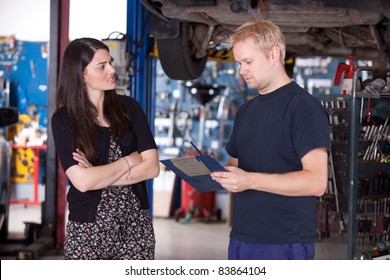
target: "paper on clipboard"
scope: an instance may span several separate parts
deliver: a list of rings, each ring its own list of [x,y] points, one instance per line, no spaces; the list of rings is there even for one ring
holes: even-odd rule
[[[197,191],[202,192],[221,190],[224,190],[220,184],[215,181],[211,178],[210,174],[215,171],[226,171],[212,156],[208,155],[199,155],[195,156],[188,156],[164,160],[160,161],[171,170],[179,177],[185,181],[197,190]]]

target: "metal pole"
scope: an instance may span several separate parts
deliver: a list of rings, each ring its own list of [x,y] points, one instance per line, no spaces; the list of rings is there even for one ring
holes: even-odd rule
[[[152,133],[154,130],[155,95],[155,62],[149,57],[149,53],[152,51],[152,44],[148,44],[150,39],[147,33],[147,18],[148,14],[140,1],[127,0],[127,39],[129,43],[128,50],[132,58],[133,73],[130,77],[130,95],[138,101],[145,112],[149,122]],[[151,179],[147,181],[149,197],[149,202],[151,206],[150,211],[152,216],[153,190],[153,180]]]
[[[359,143],[359,131],[360,129],[359,114],[358,110],[361,100],[360,98],[356,96],[356,82],[358,78],[359,72],[363,70],[372,70],[368,67],[357,67],[354,73],[353,78],[352,90],[351,109],[350,132],[350,148],[349,163],[350,161],[349,169],[350,187],[349,185],[348,220],[348,253],[347,258],[351,260],[355,258],[355,249],[356,227],[357,192],[358,184],[358,158],[357,158]]]

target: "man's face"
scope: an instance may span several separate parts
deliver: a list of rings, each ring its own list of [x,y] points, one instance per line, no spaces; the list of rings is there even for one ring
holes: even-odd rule
[[[235,59],[238,63],[240,68],[240,74],[246,82],[249,88],[253,88],[255,89],[262,90],[266,88],[268,84],[269,75],[271,64],[270,60],[265,54],[265,53],[258,48],[256,46],[253,39],[249,38],[242,41],[236,43],[233,48],[233,54]]]

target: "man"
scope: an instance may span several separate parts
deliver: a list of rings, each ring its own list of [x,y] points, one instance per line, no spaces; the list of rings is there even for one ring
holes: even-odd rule
[[[233,54],[240,67],[240,74],[250,88],[258,89],[258,95],[241,106],[236,116],[232,134],[226,148],[230,156],[226,168],[227,172],[215,172],[210,176],[233,194],[232,228],[230,235],[228,259],[314,259],[316,234],[316,197],[323,194],[327,186],[328,174],[329,122],[327,113],[319,101],[289,78],[284,68],[285,52],[285,39],[279,28],[269,21],[253,21],[240,26],[229,39]]]

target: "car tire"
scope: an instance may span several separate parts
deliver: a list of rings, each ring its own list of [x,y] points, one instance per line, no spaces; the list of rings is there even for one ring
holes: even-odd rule
[[[207,60],[207,55],[203,57],[199,58],[196,57],[192,45],[193,45],[189,37],[190,28],[192,28],[190,24],[184,23],[180,23],[180,32],[179,37],[167,39],[157,39],[157,45],[158,55],[162,68],[168,77],[174,80],[192,80],[198,78],[202,73],[205,68]]]

